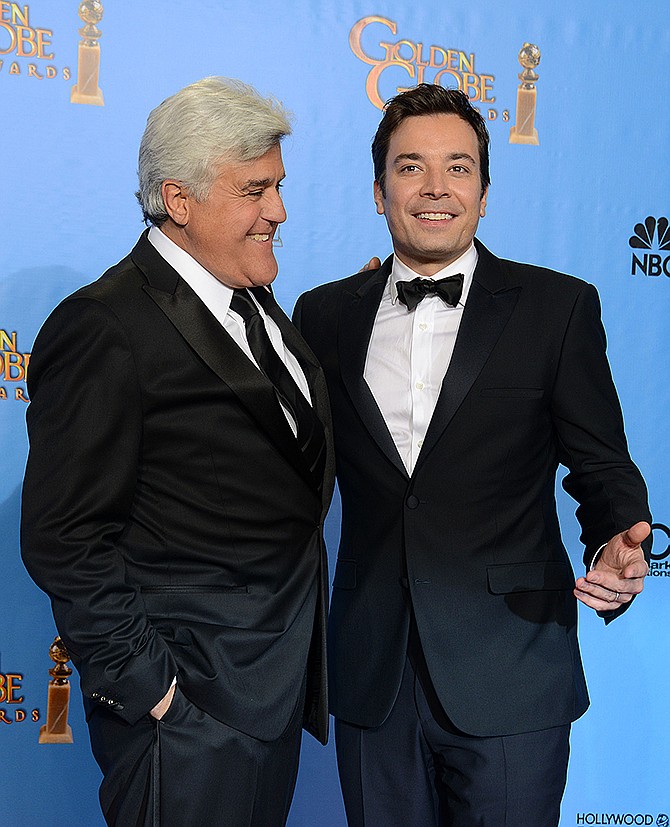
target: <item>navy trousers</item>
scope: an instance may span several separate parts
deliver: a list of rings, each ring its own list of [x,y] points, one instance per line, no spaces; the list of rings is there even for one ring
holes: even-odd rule
[[[337,720],[335,729],[338,766],[349,827],[557,827],[566,779],[569,750],[570,725],[535,732],[499,737],[473,737],[457,730],[446,716],[434,692],[421,657],[407,658],[398,698],[388,718],[379,728],[362,728]]]

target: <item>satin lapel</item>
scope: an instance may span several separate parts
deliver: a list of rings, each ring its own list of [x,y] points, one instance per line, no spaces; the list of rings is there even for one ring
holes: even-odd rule
[[[274,303],[266,310],[279,328],[284,342],[298,360],[306,376],[312,398],[312,404],[317,416],[323,425],[326,441],[327,451],[323,494],[325,503],[329,503],[332,496],[334,485],[334,456],[330,407],[325,377],[322,369],[316,357],[293,324],[278,304]]]
[[[423,445],[417,461],[415,470],[419,469],[440,438],[483,368],[508,321],[518,299],[520,287],[508,283],[500,261],[478,242],[476,242],[479,258],[459,329],[453,353]]]
[[[309,473],[305,467],[301,451],[277,400],[272,384],[251,362],[193,291],[163,259],[143,235],[131,254],[133,260],[146,276],[148,283],[142,287],[167,317],[184,339],[203,361],[236,395],[243,406],[262,430],[267,433],[282,455],[309,480]]]
[[[369,433],[392,464],[407,478],[407,472],[378,405],[363,375],[368,348],[376,316],[385,286],[391,271],[393,258],[389,257],[378,271],[354,293],[344,293],[342,298],[338,332],[338,345],[341,375],[352,402]]]

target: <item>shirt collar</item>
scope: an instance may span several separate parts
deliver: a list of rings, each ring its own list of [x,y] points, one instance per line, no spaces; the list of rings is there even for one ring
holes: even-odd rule
[[[464,279],[462,294],[457,306],[460,307],[464,306],[472,281],[478,258],[478,254],[473,242],[467,250],[457,259],[432,276],[421,276],[401,261],[394,254],[392,269],[388,285],[391,300],[394,305],[398,301],[397,281],[410,281],[417,277],[435,280],[445,278],[458,273],[463,273]]]
[[[151,226],[148,235],[148,239],[158,252],[177,272],[209,309],[215,308],[224,315],[228,310],[233,293],[232,289],[220,281],[198,262],[186,251],[175,243],[156,226]]]

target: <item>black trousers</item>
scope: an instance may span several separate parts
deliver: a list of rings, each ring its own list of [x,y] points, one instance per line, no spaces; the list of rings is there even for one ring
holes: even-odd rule
[[[132,727],[105,708],[96,709],[88,722],[93,752],[104,776],[99,795],[106,824],[114,827],[285,827],[296,781],[301,740],[304,688],[289,725],[280,738],[271,742],[259,741],[220,722],[193,705],[177,687],[172,704],[160,722],[147,715]]]
[[[566,779],[569,750],[569,726],[510,736],[485,738],[470,736],[456,729],[442,710],[422,664],[414,657],[407,660],[398,697],[388,718],[380,727],[372,729],[361,728],[338,720],[335,727],[338,766],[349,827],[557,827]]]

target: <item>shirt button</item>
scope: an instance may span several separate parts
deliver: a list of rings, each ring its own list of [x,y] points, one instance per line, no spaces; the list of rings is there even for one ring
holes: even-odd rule
[[[419,329],[422,331],[424,331],[428,329],[428,325],[425,323],[420,323],[419,325]]]
[[[420,448],[421,448],[423,444],[423,440],[419,440],[417,443],[417,447]]]
[[[415,385],[416,389],[420,390],[424,389],[424,383],[420,381],[417,381]]]

